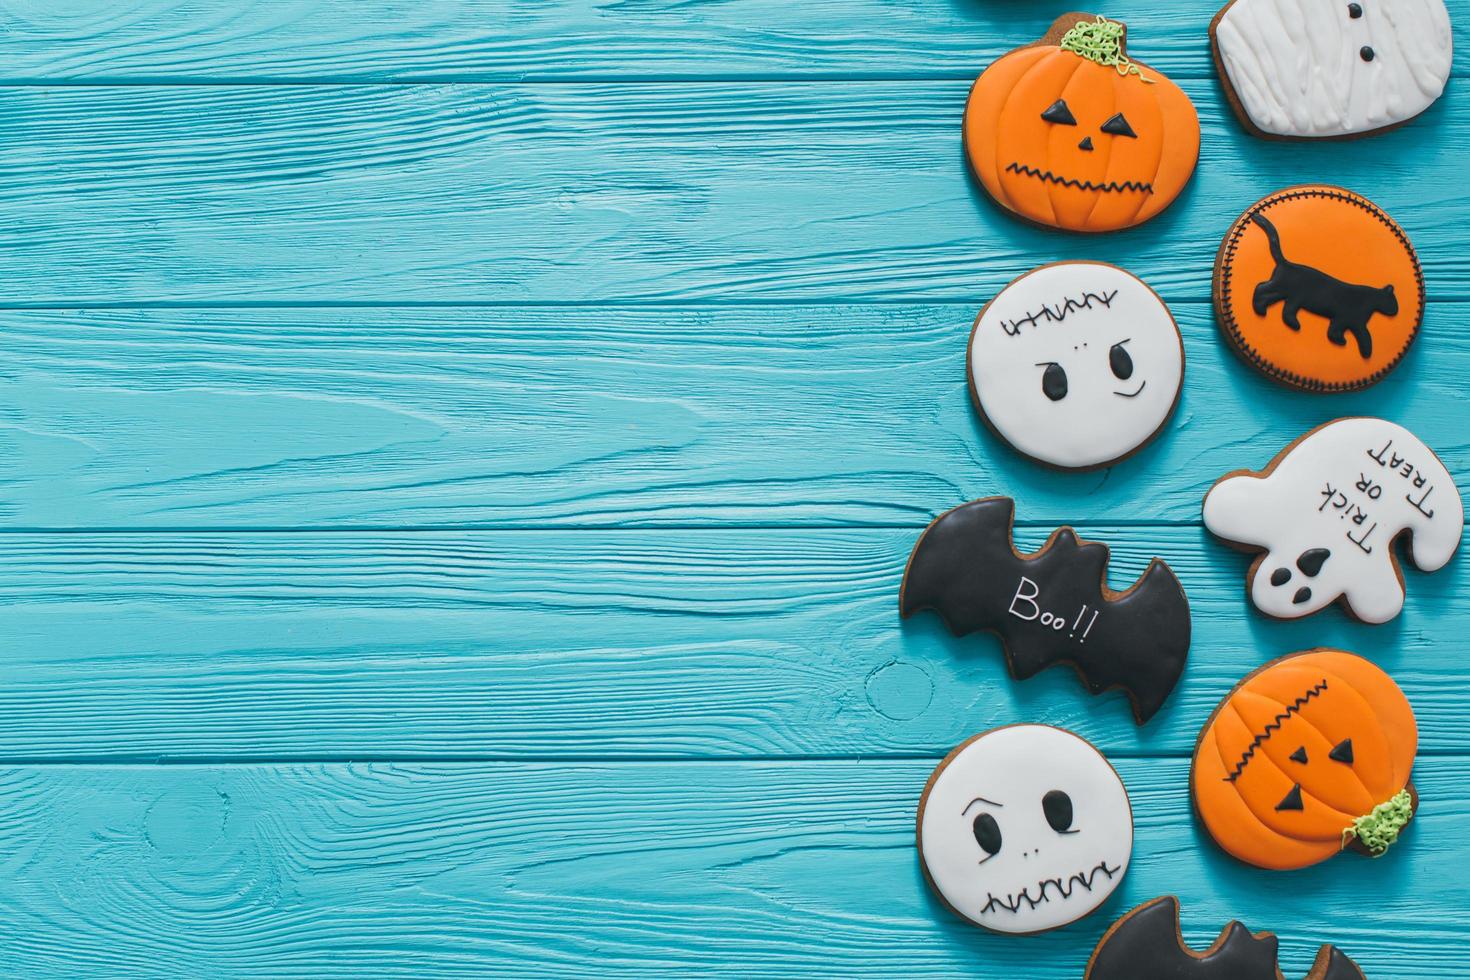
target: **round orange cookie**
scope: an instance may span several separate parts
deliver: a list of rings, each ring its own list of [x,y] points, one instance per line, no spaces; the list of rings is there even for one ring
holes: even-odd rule
[[[1191,101],[1177,85],[1158,72],[1126,58],[1124,25],[1087,14],[1063,14],[1040,41],[1004,54],[982,73],[971,90],[964,117],[964,140],[970,164],[988,193],[1003,207],[1034,223],[1082,232],[1107,232],[1141,224],[1167,207],[1183,190],[1197,163],[1200,139],[1199,121]]]
[[[1214,299],[1220,326],[1242,356],[1265,374],[1293,387],[1320,392],[1356,390],[1376,383],[1402,360],[1421,325],[1425,300],[1422,274],[1416,254],[1403,230],[1373,202],[1344,189],[1322,184],[1280,190],[1253,205],[1233,224],[1218,252],[1214,277]]]
[[[1350,845],[1378,856],[1392,843],[1412,815],[1416,800],[1409,780],[1417,746],[1417,726],[1407,698],[1387,674],[1360,656],[1335,650],[1319,649],[1276,659],[1245,678],[1212,714],[1199,738],[1191,772],[1191,790],[1197,811],[1211,836],[1232,856],[1259,867],[1282,870],[1299,868],[1325,861]]]

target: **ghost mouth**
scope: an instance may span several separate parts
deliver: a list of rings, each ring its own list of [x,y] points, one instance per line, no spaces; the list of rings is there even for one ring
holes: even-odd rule
[[[1146,386],[1146,380],[1141,383],[1137,389],[1132,392],[1116,391],[1113,393],[1116,395],[1127,398],[1133,398],[1138,396],[1143,391]]]
[[[1002,898],[988,892],[988,901],[981,911],[982,915],[1001,909],[1013,913],[1019,912],[1023,905],[1033,910],[1039,905],[1052,900],[1053,892],[1059,900],[1068,900],[1079,886],[1090,893],[1099,874],[1105,875],[1110,882],[1121,870],[1121,866],[1109,868],[1105,859],[1088,871],[1075,873],[1065,880],[1061,878],[1046,878],[1037,882],[1037,893],[1031,894],[1029,887],[1017,893]]]
[[[1059,176],[1048,170],[1042,170],[1015,162],[1013,162],[1004,169],[1008,172],[1034,177],[1044,182],[1089,191],[1099,191],[1109,193],[1129,191],[1153,194],[1152,183],[1136,181],[1116,181],[1096,182]]]

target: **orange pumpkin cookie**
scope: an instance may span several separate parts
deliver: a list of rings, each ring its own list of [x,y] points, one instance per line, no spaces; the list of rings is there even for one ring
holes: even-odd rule
[[[1402,229],[1373,202],[1342,188],[1311,184],[1276,192],[1253,205],[1232,225],[1217,255],[1214,278],[1214,298],[1219,324],[1239,354],[1265,374],[1293,387],[1320,392],[1356,390],[1375,384],[1401,361],[1420,328],[1426,296],[1417,255]]]
[[[1108,232],[1141,224],[1167,207],[1182,191],[1196,166],[1201,132],[1195,108],[1182,90],[1165,76],[1125,56],[1125,25],[1076,12],[1060,17],[1040,42],[1007,53],[988,67],[973,85],[965,111],[964,140],[970,164],[988,193],[1003,207],[1032,222],[1079,232]]]
[[[1191,772],[1191,789],[1195,806],[1210,835],[1232,856],[1258,867],[1281,870],[1301,868],[1322,862],[1350,846],[1377,857],[1386,851],[1413,815],[1417,800],[1409,780],[1417,746],[1417,726],[1407,698],[1387,674],[1360,656],[1335,650],[1319,649],[1280,658],[1247,676],[1210,716],[1197,745]]]

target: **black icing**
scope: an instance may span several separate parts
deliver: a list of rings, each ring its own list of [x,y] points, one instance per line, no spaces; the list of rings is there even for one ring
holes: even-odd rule
[[[1395,316],[1400,308],[1392,285],[1377,287],[1348,283],[1310,266],[1292,262],[1285,257],[1277,228],[1259,212],[1251,213],[1251,219],[1264,230],[1276,265],[1270,277],[1256,286],[1253,296],[1253,311],[1263,318],[1272,305],[1282,303],[1281,319],[1293,331],[1300,331],[1299,312],[1303,309],[1328,319],[1327,339],[1336,346],[1346,345],[1346,335],[1352,333],[1362,358],[1371,358],[1372,340],[1368,325],[1373,315]]]
[[[1133,374],[1134,365],[1131,357],[1123,346],[1126,341],[1114,345],[1110,350],[1109,357],[1110,366],[1113,373],[1119,380],[1127,380]]]
[[[1278,587],[1289,581],[1292,575],[1289,569],[1283,567],[1275,570],[1272,574],[1270,580],[1271,585]]]
[[[1308,764],[1309,760],[1305,746],[1301,746],[1289,756],[1289,760],[1302,764]]]
[[[1069,795],[1059,790],[1051,790],[1044,795],[1042,801],[1043,812],[1048,823],[1052,829],[1059,833],[1069,832],[1072,825],[1074,814],[1072,801]]]
[[[1311,599],[1312,593],[1310,588],[1306,587],[1302,587],[1297,590],[1293,597],[1292,602],[1299,605],[1307,602]]]
[[[1050,123],[1073,126],[1077,124],[1074,116],[1064,100],[1058,99],[1041,113],[1041,118]]]
[[[1370,46],[1365,45],[1360,50],[1360,56],[1364,62],[1369,62],[1373,61],[1375,57],[1375,50]]]
[[[1354,762],[1354,754],[1353,750],[1352,739],[1350,738],[1344,740],[1334,747],[1329,754],[1329,758],[1334,761],[1350,765]]]
[[[1002,834],[997,821],[989,813],[981,813],[974,819],[972,827],[975,838],[980,847],[988,854],[993,856],[1001,850],[1002,844]]]
[[[1070,528],[1060,528],[1035,556],[1017,556],[1012,543],[1013,500],[998,496],[969,503],[944,514],[931,523],[917,543],[904,576],[900,611],[905,617],[922,610],[936,611],[957,636],[988,630],[1001,636],[1012,676],[1023,680],[1061,662],[1072,663],[1093,695],[1116,686],[1126,690],[1138,724],[1146,723],[1166,701],[1183,671],[1190,643],[1190,616],[1186,596],[1169,566],[1156,558],[1132,589],[1109,597],[1104,591],[1109,549],[1099,543],[1081,543]]]
[[[1078,143],[1078,148],[1081,150],[1090,152],[1094,150],[1094,147],[1091,135],[1085,137]]]
[[[1363,10],[1360,4],[1356,3],[1348,3],[1348,9],[1349,15],[1351,19],[1357,19],[1363,17]]]
[[[1301,788],[1299,784],[1294,784],[1292,788],[1275,807],[1275,811],[1300,811],[1304,810]]]
[[[1178,899],[1168,897],[1157,899],[1124,916],[1101,940],[1086,971],[1085,980],[1279,980],[1276,937],[1269,934],[1254,935],[1238,921],[1229,924],[1205,954],[1192,953],[1180,937]],[[1334,946],[1322,946],[1312,971],[1311,980],[1366,980],[1353,961]]]
[[[1065,369],[1058,363],[1048,363],[1042,376],[1042,390],[1046,397],[1052,401],[1058,401],[1066,397],[1068,390],[1068,381]]]
[[[1329,548],[1314,548],[1301,553],[1296,562],[1297,567],[1308,577],[1315,577],[1330,556]]]
[[[1121,112],[1115,114],[1105,121],[1100,128],[1102,132],[1114,135],[1132,138],[1138,138],[1136,133]]]

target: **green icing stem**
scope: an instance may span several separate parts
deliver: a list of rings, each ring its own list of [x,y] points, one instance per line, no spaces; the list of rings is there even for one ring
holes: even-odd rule
[[[1355,839],[1374,857],[1382,856],[1396,840],[1413,815],[1412,796],[1406,788],[1400,791],[1388,801],[1378,805],[1367,815],[1359,817],[1343,833],[1344,847]]]
[[[1094,22],[1080,21],[1067,31],[1060,42],[1061,48],[1101,65],[1115,68],[1120,75],[1137,75],[1142,81],[1152,83],[1151,79],[1144,76],[1138,67],[1122,54],[1123,25],[1098,15]]]

